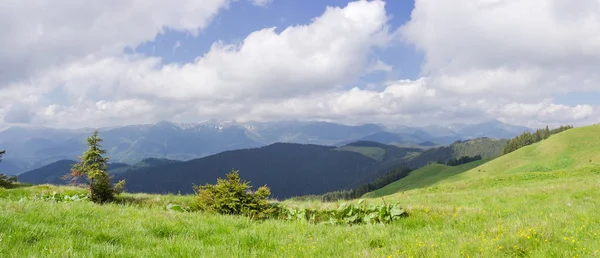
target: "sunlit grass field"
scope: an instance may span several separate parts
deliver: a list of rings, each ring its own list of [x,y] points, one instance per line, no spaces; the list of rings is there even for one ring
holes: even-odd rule
[[[522,256],[545,257],[600,256],[600,216],[597,211],[600,207],[600,168],[586,168],[572,171],[515,174],[443,184],[434,187],[414,190],[377,199],[366,199],[371,203],[384,202],[398,202],[409,210],[410,216],[389,225],[334,226],[270,220],[258,223],[242,217],[203,214],[199,212],[171,212],[164,208],[170,203],[190,203],[193,196],[125,195],[129,200],[121,204],[99,205],[87,202],[56,203],[36,200],[19,201],[22,196],[33,196],[36,192],[51,191],[76,192],[78,189],[63,187],[34,187],[0,190],[0,257],[183,257],[199,256],[211,257],[464,257]],[[287,205],[298,207],[322,207],[336,204],[283,202]]]

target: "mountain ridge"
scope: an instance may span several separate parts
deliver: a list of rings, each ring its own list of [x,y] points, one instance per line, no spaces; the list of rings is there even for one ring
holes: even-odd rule
[[[464,140],[469,138],[450,131],[442,126],[434,127],[385,126],[374,124],[348,125],[319,121],[294,121],[246,122],[207,120],[194,123],[178,123],[162,121],[152,124],[129,125],[119,127],[99,128],[100,136],[105,140],[103,144],[115,162],[134,164],[146,158],[162,158],[178,160],[189,160],[207,156],[228,150],[251,148],[265,146],[277,142],[304,143],[321,145],[342,146],[350,142],[361,140],[374,140],[385,144],[402,143],[408,146],[416,146],[427,141],[429,146],[449,144],[457,140]],[[29,126],[31,127],[12,127],[0,132],[0,146],[7,151],[4,166],[0,163],[3,173],[16,174],[46,165],[62,159],[75,159],[85,150],[85,138],[94,130],[89,128],[75,129],[61,129]],[[488,133],[484,130],[479,134],[488,135],[502,135],[494,130],[504,130],[495,124]],[[508,131],[501,131],[508,135]]]

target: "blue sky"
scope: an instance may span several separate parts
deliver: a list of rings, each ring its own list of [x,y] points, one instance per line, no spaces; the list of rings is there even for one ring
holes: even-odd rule
[[[312,19],[321,15],[327,7],[344,7],[351,1],[333,0],[315,1],[311,2],[292,0],[274,1],[265,7],[256,6],[247,1],[240,1],[230,5],[229,8],[219,13],[209,27],[196,37],[188,33],[167,30],[162,34],[157,35],[153,41],[141,44],[133,50],[127,49],[128,52],[133,52],[162,58],[164,63],[180,63],[191,62],[208,51],[213,43],[217,41],[222,41],[226,43],[238,43],[247,35],[262,28],[277,27],[277,33],[289,26],[300,24],[308,24]],[[386,80],[403,78],[412,79],[418,78],[422,61],[422,54],[418,53],[412,45],[399,43],[382,50],[376,50],[375,56],[387,64],[392,66],[394,70],[390,73],[381,72],[362,77],[362,83],[379,82]],[[385,8],[390,18],[389,23],[391,27],[396,28],[409,21],[411,12],[414,6],[414,0],[402,0],[400,1],[388,1]]]
[[[470,123],[493,119],[531,127],[567,124],[582,125],[600,122],[600,47],[596,32],[600,30],[600,2],[594,0],[571,2],[548,0],[519,1],[453,0],[393,0],[319,1],[276,0],[144,0],[101,1],[41,0],[36,2],[12,1],[0,10],[0,68],[0,129],[15,125],[39,125],[55,127],[95,127],[147,123],[159,121],[194,122],[210,119],[247,121],[298,120],[322,120],[349,124],[372,123],[412,125]]]

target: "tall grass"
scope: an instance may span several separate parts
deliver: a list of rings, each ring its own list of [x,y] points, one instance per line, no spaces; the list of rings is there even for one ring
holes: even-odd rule
[[[387,226],[377,225],[338,226],[269,220],[262,222],[251,221],[242,217],[215,215],[193,212],[172,212],[165,209],[164,204],[189,201],[191,196],[129,195],[133,201],[120,204],[98,205],[87,202],[56,203],[30,200],[19,201],[18,195],[31,195],[47,191],[77,192],[82,189],[48,186],[0,190],[0,257],[272,257],[486,257],[509,256],[552,257],[600,256],[600,215],[596,212],[600,206],[600,175],[596,167],[571,171],[515,174],[443,184],[433,187],[413,190],[385,197],[387,201],[397,201],[409,210],[412,215]],[[314,202],[283,202],[292,207],[322,207],[333,204]],[[366,199],[371,203],[384,202],[380,199]]]

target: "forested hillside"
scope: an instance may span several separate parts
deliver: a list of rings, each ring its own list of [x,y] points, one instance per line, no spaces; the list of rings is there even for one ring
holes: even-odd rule
[[[336,151],[333,147],[283,143],[277,143],[265,147],[225,152],[203,158],[166,166],[146,168],[123,174],[116,175],[116,179],[126,179],[128,192],[173,193],[193,193],[193,185],[199,185],[212,182],[218,177],[222,177],[233,168],[240,171],[240,175],[257,186],[266,184],[270,187],[274,197],[283,198],[299,195],[322,193],[336,189],[341,189],[354,186],[364,182],[375,173],[378,163],[375,159],[353,152]]]
[[[111,164],[108,172],[115,175],[114,180],[127,179],[126,190],[133,192],[170,193],[192,193],[194,184],[199,185],[214,181],[215,178],[223,176],[232,169],[240,170],[241,175],[257,185],[269,185],[274,195],[281,198],[301,195],[322,194],[330,192],[360,188],[357,192],[362,194],[379,188],[406,175],[408,173],[391,173],[398,169],[414,169],[427,164],[456,159],[466,155],[481,155],[487,158],[492,157],[501,151],[503,140],[476,139],[470,141],[458,142],[446,147],[435,148],[424,151],[420,148],[405,148],[373,142],[362,141],[353,143],[340,147],[283,143],[278,143],[263,147],[223,152],[209,157],[182,162],[164,159],[148,159],[131,166],[124,164]],[[37,184],[47,183],[58,184],[67,183],[61,177],[68,173],[73,162],[65,160],[19,175],[19,181]],[[383,175],[387,175],[386,179],[381,179]]]
[[[62,177],[68,174],[72,167],[78,161],[70,160],[61,160],[46,166],[23,173],[17,176],[20,182],[34,184],[48,184],[63,185],[69,182]],[[131,166],[123,163],[108,163],[108,173],[113,174],[125,173],[144,168],[173,164],[180,162],[174,160],[149,158],[142,161]]]

